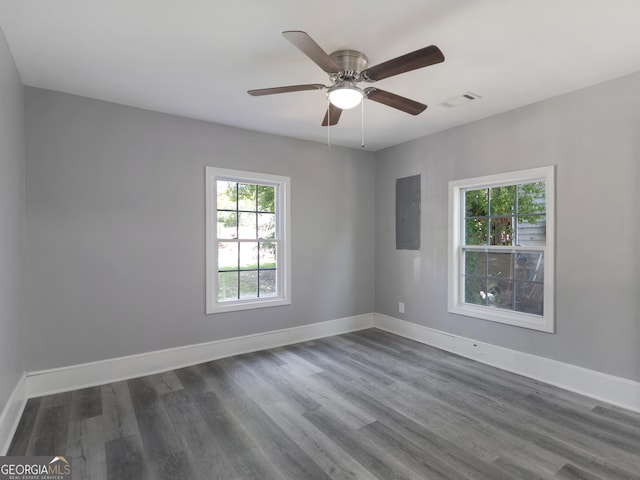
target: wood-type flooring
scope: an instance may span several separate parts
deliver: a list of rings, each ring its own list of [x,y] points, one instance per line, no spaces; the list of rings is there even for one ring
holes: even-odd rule
[[[546,479],[640,479],[640,415],[473,361],[376,329],[372,329],[223,359],[164,373],[29,400],[10,448],[9,455],[62,455],[71,459],[74,479],[93,480],[225,479],[294,480],[312,479],[513,480]]]

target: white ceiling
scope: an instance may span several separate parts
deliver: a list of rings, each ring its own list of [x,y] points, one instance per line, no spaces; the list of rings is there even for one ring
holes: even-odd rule
[[[326,0],[319,2],[296,0],[0,0],[0,22],[24,84],[260,131],[326,143],[327,129],[320,126],[326,107],[326,99],[320,90],[251,98],[245,90],[295,84],[328,83],[327,75],[280,34],[285,30],[304,30],[328,53],[349,47],[366,53],[370,66],[431,44],[439,46],[446,58],[444,63],[379,81],[375,86],[429,105],[427,110],[416,117],[370,101],[364,107],[366,148],[373,151],[640,70],[640,0],[371,0]],[[343,112],[339,125],[331,129],[331,144],[360,148],[360,108]],[[483,97],[454,109],[440,105],[444,100],[470,91]]]

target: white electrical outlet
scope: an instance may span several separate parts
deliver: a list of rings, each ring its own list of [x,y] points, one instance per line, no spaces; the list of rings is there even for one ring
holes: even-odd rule
[[[399,313],[405,313],[405,304],[403,302],[399,302],[398,307]]]

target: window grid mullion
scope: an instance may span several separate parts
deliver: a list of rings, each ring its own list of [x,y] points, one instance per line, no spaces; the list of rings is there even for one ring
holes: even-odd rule
[[[519,193],[520,189],[518,184],[514,187],[515,191],[515,209],[514,213],[515,217],[515,221],[512,219],[512,223],[514,231],[512,242],[513,245],[519,245],[519,230],[518,226],[519,210]],[[511,262],[512,294],[512,309],[516,312],[516,300],[517,294],[515,272],[515,259],[516,261],[515,253],[512,253],[514,261]]]
[[[515,245],[519,244],[519,230],[518,226],[519,210],[519,189],[520,191],[518,184],[515,187],[515,209],[514,213],[515,217],[515,221],[512,220],[513,227],[514,231],[513,242]]]
[[[484,288],[486,293],[486,297],[483,299],[484,301],[485,306],[488,306],[489,302],[489,296],[488,298],[489,290],[489,256],[487,253],[485,260],[485,269],[484,284]]]
[[[487,187],[486,191],[487,201],[487,245],[491,245],[491,224],[492,212],[491,207],[492,209],[491,200],[491,189]]]
[[[240,221],[239,212],[239,184],[240,183],[236,182],[236,200],[235,204],[236,208],[236,234],[237,242],[236,240],[238,254],[237,255],[237,299],[240,299],[241,284],[240,277],[240,272],[241,254],[239,238],[239,225]]]
[[[260,299],[260,245],[259,236],[258,203],[259,189],[258,185],[255,185],[255,227],[257,246],[257,284],[256,282],[257,287],[256,296]]]
[[[546,251],[544,246],[527,246],[507,245],[503,246],[489,245],[461,245],[460,248],[465,251],[504,253],[513,252],[511,253],[542,252]]]

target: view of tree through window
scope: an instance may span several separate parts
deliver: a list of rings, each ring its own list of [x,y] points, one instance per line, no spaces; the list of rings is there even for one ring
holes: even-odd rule
[[[217,196],[218,282],[218,301],[222,302],[265,297],[277,296],[277,270],[278,240],[276,220],[276,186],[217,180]]]
[[[464,239],[462,243],[464,272],[464,301],[469,304],[489,306],[526,313],[542,315],[544,302],[544,250],[540,248],[546,246],[546,218],[545,181],[515,185],[505,185],[464,191]]]

